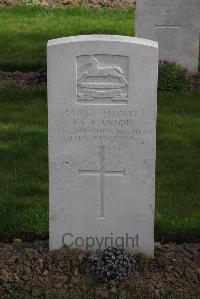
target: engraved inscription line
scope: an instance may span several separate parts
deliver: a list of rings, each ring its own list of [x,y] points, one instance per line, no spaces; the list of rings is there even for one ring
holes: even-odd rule
[[[100,169],[98,170],[83,170],[79,169],[79,175],[99,175],[100,177],[100,182],[99,201],[99,219],[103,219],[104,217],[104,205],[105,181],[105,176],[125,176],[125,169],[121,170],[106,170],[105,167],[105,149],[104,145],[99,147],[100,151]]]
[[[166,29],[171,28],[178,28],[181,26],[179,25],[165,25],[159,24],[155,24],[156,27],[161,28],[168,28]]]

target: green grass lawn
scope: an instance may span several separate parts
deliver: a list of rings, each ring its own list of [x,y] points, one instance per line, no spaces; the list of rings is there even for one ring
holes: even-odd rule
[[[26,235],[29,232],[43,236],[47,235],[48,229],[48,170],[47,165],[48,161],[47,152],[47,115],[46,94],[44,90],[25,91],[2,89],[0,93],[0,141],[0,231],[0,235],[7,237],[11,233],[17,233]]]
[[[46,89],[21,90],[17,89],[0,89],[0,141],[0,237],[4,239],[15,236],[29,236],[48,237],[48,169],[47,146],[47,112]],[[200,108],[199,101],[200,93],[160,93],[158,101],[157,161],[156,190],[156,239],[166,241],[199,241],[200,221],[200,193],[199,189],[200,183],[200,157],[199,153],[200,145]]]
[[[75,8],[55,9],[33,6],[30,7],[21,6],[17,7],[0,8],[0,47],[1,51],[0,60],[0,70],[32,70],[46,65],[46,45],[48,40],[51,39],[66,36],[84,34],[110,34],[133,35],[134,31],[134,9],[124,10],[116,9],[108,10],[104,9],[98,10],[81,8]]]
[[[0,238],[4,240],[18,236],[47,238],[48,234],[48,168],[47,145],[47,116],[46,89],[23,90],[17,89],[0,89],[0,226]],[[156,193],[156,239],[166,241],[199,241],[200,221],[200,193],[199,189],[200,183],[200,157],[199,153],[200,145],[200,107],[199,103],[200,93],[160,93],[158,104],[157,160]],[[46,44],[49,39],[71,35],[100,33],[111,34],[134,35],[134,10],[99,10],[80,8],[52,9],[33,6],[29,7],[21,6],[21,7],[0,8],[0,70],[33,70],[46,65]]]

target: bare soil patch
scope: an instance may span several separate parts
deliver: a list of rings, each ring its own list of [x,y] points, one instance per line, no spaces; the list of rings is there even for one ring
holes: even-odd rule
[[[72,6],[83,5],[87,7],[96,8],[102,8],[100,7],[109,8],[125,8],[134,7],[135,3],[135,0],[0,0],[0,6],[10,6],[34,4],[49,7],[59,7]]]
[[[45,86],[47,81],[47,72],[46,67],[34,72],[20,72],[22,71],[8,72],[0,71],[0,87],[8,87],[27,88],[34,87]],[[192,90],[200,91],[200,72],[192,76]]]
[[[58,251],[49,252],[48,247],[48,242],[42,241],[31,243],[22,243],[19,239],[14,242],[9,244],[0,244],[0,295],[2,298],[9,297],[13,298],[19,296],[19,298],[38,297],[53,298],[61,296],[67,297],[80,294],[82,299],[86,294],[90,298],[167,298],[173,294],[179,296],[178,298],[200,298],[200,244],[170,244],[162,245],[158,243],[155,244],[155,259],[148,259],[142,256],[138,256],[138,275],[132,277],[118,288],[114,288],[110,290],[106,289],[102,282],[98,280],[91,275],[87,260],[87,254],[81,251],[64,248]]]
[[[0,87],[14,87],[25,88],[34,87],[42,85],[46,85],[47,79],[47,73],[46,68],[43,68],[35,72],[20,72],[22,71],[8,72],[0,71]]]

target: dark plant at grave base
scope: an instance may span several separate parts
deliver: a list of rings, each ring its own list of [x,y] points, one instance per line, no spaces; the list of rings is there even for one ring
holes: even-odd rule
[[[158,90],[165,91],[169,91],[174,90],[178,91],[185,90],[191,90],[193,84],[192,77],[185,68],[184,68],[180,65],[175,63],[171,63],[166,60],[160,60],[159,63],[159,67],[158,86]]]
[[[136,267],[136,258],[125,250],[121,248],[112,248],[110,247],[102,251],[98,250],[94,252],[90,255],[88,259],[91,269],[92,273],[96,275],[102,279],[106,286],[110,289],[118,286],[124,281],[132,275],[137,274]]]

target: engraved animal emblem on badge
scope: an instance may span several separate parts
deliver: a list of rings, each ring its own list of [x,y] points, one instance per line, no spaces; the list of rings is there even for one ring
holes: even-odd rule
[[[96,55],[85,57],[86,62],[84,63],[83,56],[81,62],[78,61],[78,65],[80,64],[79,72],[77,82],[77,101],[84,103],[90,102],[99,103],[126,103],[128,99],[128,93],[127,95],[128,86],[128,82],[126,76],[122,67],[124,66],[127,71],[128,65],[124,65],[124,63],[127,64],[127,57],[106,55],[97,55],[101,57],[98,59]],[[106,58],[113,57],[113,62],[108,63]],[[121,65],[115,63],[116,59],[120,61],[120,59],[122,57]],[[103,61],[105,59],[106,63]]]

